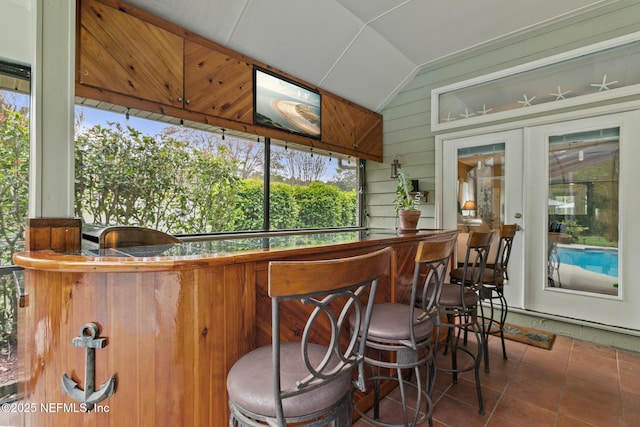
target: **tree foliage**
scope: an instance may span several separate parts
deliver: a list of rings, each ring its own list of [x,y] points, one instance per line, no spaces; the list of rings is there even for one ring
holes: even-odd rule
[[[142,225],[175,233],[188,233],[218,231],[233,223],[234,213],[227,207],[235,205],[237,194],[234,188],[239,179],[234,174],[234,162],[226,158],[221,147],[217,153],[191,147],[188,143],[164,136],[157,138],[146,136],[131,128],[123,129],[119,124],[114,124],[109,128],[96,126],[76,136],[76,215],[96,224]]]
[[[298,223],[298,228],[321,227],[335,227],[340,225],[342,217],[342,210],[344,207],[340,200],[340,190],[336,187],[318,182],[314,182],[307,186],[298,186],[294,187],[294,195],[299,208]]]
[[[294,188],[290,185],[281,182],[271,183],[270,194],[270,229],[292,229],[298,226],[299,207],[294,192]]]
[[[273,171],[282,176],[283,181],[293,185],[302,185],[321,181],[323,175],[327,169],[327,159],[322,156],[314,155],[310,152],[296,150],[276,149],[276,152]]]
[[[142,225],[178,234],[229,231],[262,230],[264,220],[264,184],[262,179],[249,177],[257,174],[246,169],[247,165],[258,168],[263,165],[255,159],[262,153],[254,142],[241,149],[238,142],[207,138],[201,135],[192,141],[187,137],[196,135],[180,129],[169,130],[156,137],[147,136],[134,129],[113,123],[109,127],[95,126],[76,134],[76,215],[94,224]],[[355,225],[355,193],[317,181],[326,166],[326,159],[290,150],[280,159],[292,168],[296,159],[302,162],[298,169],[288,171],[297,175],[288,179],[277,174],[270,188],[270,229],[334,227]]]
[[[0,112],[0,251],[3,265],[9,263],[11,254],[24,242],[24,226],[26,221],[28,198],[28,157],[29,153],[28,136],[28,120],[24,114],[0,103],[3,108]]]
[[[235,218],[233,222],[234,226],[233,230],[237,231],[248,230],[259,230],[263,228],[264,185],[262,180],[254,179],[240,181],[237,188],[238,193],[238,197],[236,201],[234,214]]]
[[[10,264],[12,254],[24,248],[24,234],[28,205],[28,170],[29,140],[28,135],[29,129],[28,120],[24,111],[20,111],[7,103],[4,99],[0,97],[0,264],[5,265]],[[0,340],[3,344],[14,343],[17,337],[17,300],[16,289],[13,274],[5,274],[0,277]]]

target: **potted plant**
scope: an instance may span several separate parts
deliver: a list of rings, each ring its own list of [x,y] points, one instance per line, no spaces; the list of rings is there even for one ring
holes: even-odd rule
[[[397,176],[397,181],[396,196],[393,202],[395,206],[395,209],[398,214],[400,224],[399,229],[400,231],[409,232],[413,232],[417,231],[417,225],[420,215],[420,210],[418,209],[420,197],[418,193],[412,194],[412,185],[406,174],[403,170],[398,169]]]

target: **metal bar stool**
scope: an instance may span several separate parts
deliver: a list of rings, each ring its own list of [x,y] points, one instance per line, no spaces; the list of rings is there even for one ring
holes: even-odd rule
[[[484,414],[484,409],[480,382],[479,369],[485,346],[485,336],[477,315],[477,308],[479,300],[479,293],[491,243],[494,237],[495,231],[483,232],[471,231],[468,236],[466,252],[463,266],[460,270],[460,281],[450,275],[451,283],[443,284],[439,302],[440,314],[436,319],[437,330],[439,335],[440,328],[447,328],[447,336],[444,346],[444,354],[447,350],[451,350],[451,367],[437,366],[438,370],[452,373],[454,385],[457,381],[459,373],[473,370],[474,372],[480,414]],[[457,351],[465,352],[471,359],[471,363],[458,367]],[[475,351],[467,346],[467,332],[471,332],[475,340],[476,346]],[[459,338],[464,332],[464,340]]]
[[[508,312],[508,305],[504,293],[504,281],[508,279],[508,275],[507,270],[514,238],[517,230],[517,224],[509,224],[507,225],[501,225],[499,230],[500,236],[498,247],[494,264],[490,265],[485,269],[482,280],[482,286],[480,292],[480,298],[482,302],[488,302],[490,312],[486,316],[484,312],[484,305],[480,303],[481,319],[485,334],[485,341],[490,334],[499,334],[500,336],[504,361],[508,359],[504,337],[504,327]],[[485,346],[485,371],[489,373],[489,355],[488,346]],[[495,308],[494,301],[498,301],[499,304],[500,316],[498,320],[495,319]]]
[[[431,398],[435,369],[433,361],[434,327],[434,317],[438,314],[437,302],[457,236],[441,241],[421,241],[417,248],[410,300],[407,304],[393,303],[378,303],[374,305],[368,335],[361,334],[361,339],[366,343],[367,351],[365,361],[371,368],[371,375],[365,381],[374,385],[374,405],[372,417],[358,408],[358,413],[370,423],[383,426],[414,426],[428,419],[431,425],[432,402]],[[379,412],[380,394],[380,386],[382,381],[398,381],[403,411],[402,424],[392,423],[398,420],[382,420]],[[405,386],[417,388],[417,400],[415,410],[411,416],[407,403]],[[352,329],[356,327],[355,319],[351,318]],[[420,367],[426,368],[423,380]],[[425,409],[420,417],[421,406]],[[427,271],[426,275],[421,273]]]
[[[273,261],[269,263],[269,294],[272,299],[272,344],[258,348],[241,357],[232,367],[227,376],[227,388],[230,411],[229,426],[284,426],[290,423],[300,426],[350,426],[353,418],[352,386],[364,391],[364,342],[359,339],[357,330],[366,337],[373,306],[379,277],[388,272],[392,248],[386,248],[369,254],[339,259],[312,261]],[[292,342],[282,333],[281,322],[298,322],[300,342]],[[280,316],[284,307],[294,318]],[[355,322],[355,333],[349,326],[349,322]]]

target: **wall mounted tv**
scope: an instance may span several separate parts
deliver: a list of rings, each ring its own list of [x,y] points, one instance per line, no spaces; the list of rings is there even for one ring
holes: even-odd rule
[[[254,124],[317,139],[321,138],[321,97],[320,93],[302,85],[258,67],[254,67]]]

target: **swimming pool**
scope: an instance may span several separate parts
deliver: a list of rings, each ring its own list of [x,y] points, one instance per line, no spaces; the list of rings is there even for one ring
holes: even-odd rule
[[[613,249],[599,248],[586,248],[582,249],[562,247],[557,248],[558,253],[561,263],[573,265],[592,272],[603,274],[613,277],[618,277],[618,251]]]

